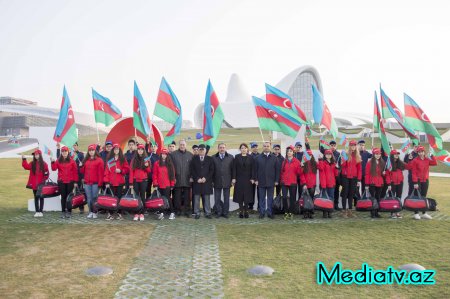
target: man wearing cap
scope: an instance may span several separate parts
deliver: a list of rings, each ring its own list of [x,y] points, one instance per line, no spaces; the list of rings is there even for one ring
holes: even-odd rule
[[[278,160],[279,165],[282,165],[284,158],[281,154],[281,148],[279,144],[274,144],[273,147],[273,153]],[[279,184],[275,186],[275,196],[279,196],[281,193],[281,185],[279,180]]]
[[[221,142],[218,146],[218,153],[213,156],[212,157],[214,164],[214,174],[213,178],[214,186],[215,211],[217,219],[221,216],[228,219],[229,206],[230,190],[232,183],[232,179],[233,165],[234,157],[226,152],[226,144]],[[221,199],[223,192],[223,202]]]
[[[203,144],[199,144],[199,155],[192,158],[190,165],[190,173],[193,180],[194,211],[195,215],[195,219],[200,219],[200,196],[204,201],[205,217],[210,219],[211,217],[210,196],[213,192],[213,188],[214,162],[212,158],[206,155],[206,146]]]
[[[361,156],[362,162],[362,170],[361,189],[363,193],[364,191],[366,186],[365,179],[365,170],[367,163],[370,158],[372,158],[372,154],[365,149],[365,140],[362,139],[358,141],[358,143],[359,151]],[[356,207],[356,201],[355,199],[354,204]]]
[[[190,217],[191,210],[190,207],[190,190],[191,184],[190,180],[191,176],[190,171],[190,164],[193,157],[192,153],[186,150],[186,140],[180,140],[179,145],[179,149],[174,151],[170,154],[174,164],[175,170],[175,174],[176,178],[175,187],[173,191],[174,203],[176,214],[179,217],[183,212],[186,217]]]
[[[267,214],[268,217],[272,219],[274,218],[272,211],[273,198],[274,194],[274,186],[278,185],[279,183],[280,166],[278,162],[278,158],[270,152],[270,143],[266,141],[263,145],[263,152],[255,158],[254,178],[256,178],[255,183],[259,197],[259,218],[262,219]],[[267,198],[267,207],[266,204],[266,196]]]
[[[168,147],[169,154],[173,153],[176,149],[176,143],[175,141],[171,141],[173,142],[169,144]]]

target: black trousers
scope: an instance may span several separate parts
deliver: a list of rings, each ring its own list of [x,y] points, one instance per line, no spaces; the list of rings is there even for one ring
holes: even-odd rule
[[[110,187],[114,195],[115,196],[119,198],[119,201],[122,197],[123,193],[124,188],[123,190],[124,185],[114,186],[110,185]],[[122,211],[121,210],[117,210],[117,213],[121,214]]]
[[[169,205],[170,213],[174,213],[174,209],[173,200],[170,196],[171,194],[171,189],[172,188],[168,187],[163,189],[161,188],[159,188],[159,190],[162,196],[164,196],[168,199],[169,203]]]
[[[281,194],[282,188],[280,182],[279,184],[275,186],[275,196],[279,196]]]
[[[429,180],[425,181],[427,182],[418,182],[419,190],[420,193],[422,197],[426,197],[427,195],[429,184]],[[419,212],[417,211],[413,212],[416,214]],[[423,212],[424,215],[427,212]],[[414,183],[413,186],[414,188]]]
[[[179,214],[182,213],[186,215],[190,215],[188,214],[191,213],[191,207],[190,192],[191,188],[189,187],[175,187],[173,190],[174,204],[174,208],[175,212]]]
[[[62,212],[71,212],[71,208],[70,210],[66,208],[67,198],[70,193],[73,192],[74,184],[73,182],[68,183],[64,183],[61,181],[59,181],[58,184],[59,191],[61,195],[61,208]]]
[[[134,181],[133,186],[135,194],[139,196],[139,197],[143,204],[145,200],[145,199],[148,182],[146,181],[138,182]],[[140,212],[140,213],[144,213],[144,209],[145,211],[144,207]]]
[[[397,185],[394,185],[392,182],[391,187],[391,189],[394,196],[400,198],[401,200],[403,188],[403,182]]]
[[[35,209],[36,212],[43,212],[44,202],[44,198],[36,196],[37,192],[37,190],[33,190],[34,199]]]
[[[372,186],[369,187],[369,191],[374,199],[378,202],[378,206],[379,204],[379,202],[382,197],[382,194],[383,186],[378,187],[370,185]],[[370,211],[372,215],[374,215],[378,213],[378,209]]]
[[[336,183],[334,191],[334,209],[337,210],[338,210],[339,206],[340,188],[342,182],[340,173],[337,177],[336,175]]]
[[[252,199],[248,205],[248,209],[251,210],[253,210],[255,202],[255,193],[258,201],[257,206],[258,211],[259,209],[259,195],[256,191],[257,188],[255,184],[253,184],[252,187],[253,188],[252,191]]]
[[[343,186],[341,194],[342,199],[342,203],[343,209],[352,209],[353,198],[355,194],[358,180],[356,179],[358,178],[348,178],[344,176],[342,176],[342,186]]]
[[[294,184],[290,185],[283,185],[281,186],[283,198],[283,208],[285,213],[295,213],[295,207],[297,196],[297,184]],[[288,193],[289,195],[289,204],[288,201]]]
[[[151,174],[149,174],[148,178],[147,182],[148,181],[146,192],[146,197],[144,198],[149,198],[151,196],[152,190],[152,179]]]

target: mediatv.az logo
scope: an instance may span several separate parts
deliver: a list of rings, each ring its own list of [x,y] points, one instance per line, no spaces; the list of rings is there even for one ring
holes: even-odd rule
[[[366,263],[363,263],[360,270],[355,270],[343,269],[340,262],[335,263],[331,271],[328,271],[326,267],[322,262],[318,262],[316,266],[316,278],[318,284],[342,284],[346,285],[351,284],[356,284],[360,285],[369,284],[386,285],[384,284],[415,285],[431,285],[435,284],[434,276],[436,272],[435,270],[413,270],[409,272],[405,270],[397,270],[390,266],[385,270],[375,270]]]

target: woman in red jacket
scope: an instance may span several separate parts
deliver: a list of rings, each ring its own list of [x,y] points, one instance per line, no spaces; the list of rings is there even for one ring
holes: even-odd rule
[[[169,219],[171,220],[175,219],[174,208],[173,203],[170,197],[170,192],[173,188],[175,184],[175,169],[171,158],[168,154],[168,150],[165,148],[161,149],[161,153],[159,161],[156,161],[153,168],[153,174],[152,178],[154,187],[158,189],[162,195],[166,197],[169,201],[170,207],[170,214]],[[160,220],[164,218],[164,214],[162,213],[158,215]]]
[[[381,160],[381,150],[375,147],[372,151],[373,157],[368,160],[365,171],[365,185],[366,185],[365,189],[371,193],[371,194],[379,204],[384,183],[385,170],[386,164],[382,158]],[[374,210],[371,210],[371,218],[381,218],[378,209]]]
[[[291,219],[295,209],[296,198],[297,192],[297,183],[298,179],[301,174],[302,170],[301,165],[299,160],[294,157],[294,151],[295,149],[292,145],[287,147],[286,152],[286,157],[283,161],[281,167],[280,181],[282,190],[283,201],[283,205],[285,213],[285,217],[290,217]],[[289,205],[287,199],[289,193]]]
[[[145,161],[147,154],[145,150],[145,146],[142,144],[137,145],[137,152],[132,159],[131,164],[129,178],[130,189],[134,191],[140,198],[144,203],[145,197],[145,193],[147,189],[148,181],[148,176],[151,171],[151,161]],[[135,213],[133,220],[136,221],[140,220],[143,221],[144,219],[144,209],[139,213],[141,214]]]
[[[356,147],[356,141],[352,140],[349,144],[349,149],[347,155],[349,159],[341,164],[342,169],[341,173],[342,179],[342,185],[343,187],[341,192],[343,211],[343,217],[345,218],[353,216],[352,211],[352,204],[355,193],[359,188],[361,184],[362,172],[362,161],[360,153]],[[341,158],[342,161],[342,155]]]
[[[94,204],[98,196],[99,188],[101,188],[103,184],[104,172],[104,165],[103,161],[100,156],[96,150],[96,144],[93,144],[88,147],[88,153],[80,165],[80,171],[84,176],[83,180],[84,188],[86,196],[89,209],[89,213],[87,218],[92,218],[96,219],[97,217],[96,209],[94,208]]]
[[[410,162],[410,166],[412,171],[412,181],[414,185],[414,188],[419,190],[420,194],[424,197],[426,197],[429,185],[429,166],[436,166],[437,162],[434,156],[432,155],[428,158],[426,155],[425,150],[423,146],[419,146],[417,149],[418,156]],[[417,210],[416,212],[415,210],[414,219],[418,220],[422,219]],[[422,218],[427,219],[432,219],[432,217],[425,212],[423,212]]]
[[[40,150],[35,150],[33,154],[33,159],[31,163],[28,163],[25,157],[22,154],[22,166],[25,170],[29,170],[29,178],[26,187],[33,190],[34,199],[35,207],[35,212],[34,217],[43,217],[44,198],[37,196],[37,190],[38,186],[44,183],[48,179],[49,175],[49,171],[47,163],[43,161],[42,154]]]
[[[390,157],[392,168],[391,170],[386,169],[386,176],[385,174],[386,183],[388,186],[387,190],[392,192],[393,196],[397,197],[400,199],[402,198],[403,182],[404,178],[403,174],[403,170],[411,168],[399,158],[399,152],[394,149],[391,153]],[[401,213],[391,213],[391,218],[395,219],[398,218],[402,218]]]
[[[311,158],[309,161],[303,162],[302,163],[302,171],[300,175],[300,180],[301,184],[304,184],[303,189],[308,191],[309,195],[313,198],[314,198],[317,178],[317,163],[315,159],[311,150],[307,150],[307,152]],[[313,217],[313,211],[305,211],[304,216],[304,218],[308,218],[312,219]]]
[[[325,156],[324,159],[319,159],[318,167],[319,173],[319,180],[321,189],[326,192],[330,199],[334,199],[334,191],[336,184],[336,178],[338,175],[338,168],[337,170],[332,150],[327,149],[325,152]],[[323,211],[323,218],[331,218],[331,212],[327,212]]]
[[[123,189],[125,182],[125,175],[129,173],[129,165],[124,157],[123,152],[119,145],[120,144],[114,144],[113,147],[107,158],[106,163],[107,164],[104,171],[104,182],[106,188],[110,188],[115,196],[120,200],[123,194]],[[116,219],[122,220],[121,210],[117,211]],[[113,220],[114,218],[109,211],[105,220]]]
[[[58,185],[59,191],[61,195],[61,209],[62,211],[61,218],[71,218],[71,209],[67,209],[66,205],[67,203],[67,196],[73,191],[74,187],[78,187],[78,170],[77,165],[74,160],[70,157],[69,153],[69,149],[66,145],[61,148],[61,154],[58,160],[54,160],[52,157],[51,167],[53,171],[58,171]]]

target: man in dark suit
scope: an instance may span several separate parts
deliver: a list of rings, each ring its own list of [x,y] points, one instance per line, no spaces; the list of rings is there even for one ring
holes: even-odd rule
[[[212,158],[206,155],[206,146],[202,143],[199,147],[199,155],[193,157],[190,166],[190,173],[193,180],[194,209],[195,219],[200,219],[200,198],[201,196],[204,200],[205,217],[211,220],[210,196],[213,192],[212,182],[214,173],[214,162]]]
[[[273,144],[273,152],[276,157],[277,157],[279,165],[281,170],[281,165],[283,164],[284,158],[281,153],[281,148],[279,144],[275,144],[274,146]],[[275,196],[279,196],[281,193],[281,186],[280,182],[277,183],[279,183],[275,188]]]
[[[274,186],[278,185],[280,172],[280,166],[277,157],[270,152],[270,142],[265,142],[263,146],[263,152],[255,158],[255,169],[254,167],[255,175],[255,183],[259,197],[259,209],[260,219],[264,218],[265,214],[272,219],[274,218],[272,211],[273,198],[274,194]],[[266,195],[267,197],[267,207],[266,204]]]
[[[214,162],[214,197],[215,201],[214,203],[216,215],[217,219],[221,216],[228,219],[229,206],[230,190],[232,182],[233,163],[234,157],[226,152],[226,147],[225,143],[220,143],[218,146],[218,153],[212,157]],[[223,202],[221,198],[223,192]]]

